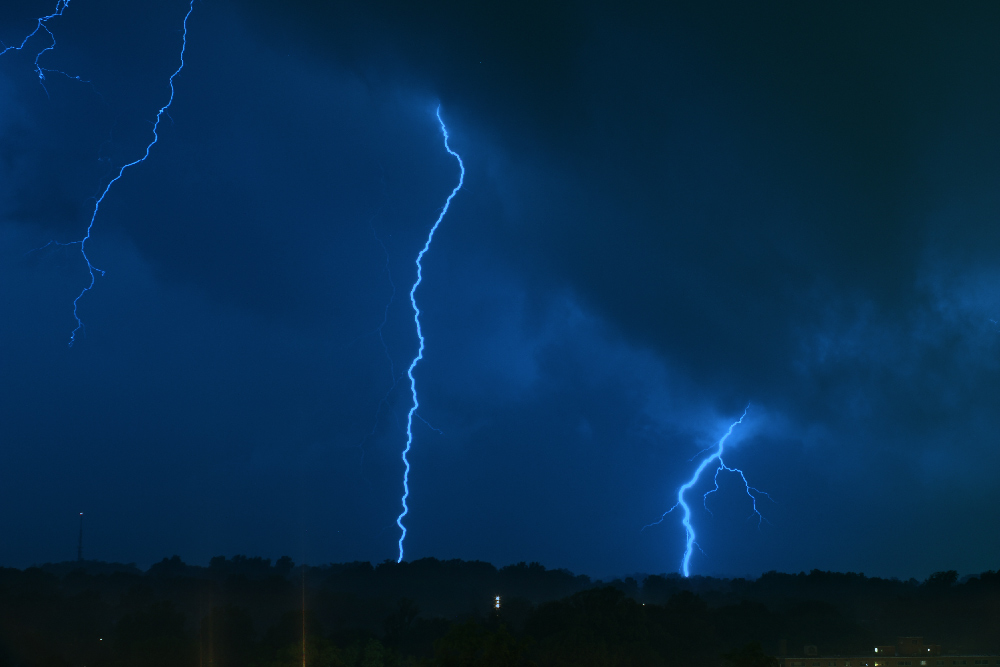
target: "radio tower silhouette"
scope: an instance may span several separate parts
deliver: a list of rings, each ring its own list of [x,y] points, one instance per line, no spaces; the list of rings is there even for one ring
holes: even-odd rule
[[[82,511],[79,515],[79,526],[78,549],[78,562],[83,562],[83,514]]]

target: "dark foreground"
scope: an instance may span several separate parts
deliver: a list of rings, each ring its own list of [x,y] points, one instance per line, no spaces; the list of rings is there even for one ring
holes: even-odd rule
[[[1000,653],[1000,573],[990,572],[960,581],[954,572],[937,573],[922,583],[816,571],[795,575],[769,573],[756,580],[650,576],[605,583],[532,564],[496,568],[486,563],[428,559],[407,563],[357,563],[301,568],[286,559],[277,561],[238,557],[213,559],[208,567],[187,566],[175,557],[142,572],[134,567],[94,562],[51,564],[25,570],[0,568],[0,667],[43,666],[284,667],[475,666],[650,665],[763,667],[771,661],[752,645],[757,641],[766,653],[777,654],[783,639],[793,654],[814,643],[823,654],[869,654],[875,644],[891,643],[897,635],[921,635],[954,651]]]

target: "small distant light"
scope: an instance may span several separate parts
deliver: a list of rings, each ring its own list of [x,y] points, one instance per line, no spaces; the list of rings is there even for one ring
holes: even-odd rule
[[[878,648],[875,648],[875,649],[876,654],[879,650]]]
[[[495,609],[500,609],[500,596],[495,596]]]

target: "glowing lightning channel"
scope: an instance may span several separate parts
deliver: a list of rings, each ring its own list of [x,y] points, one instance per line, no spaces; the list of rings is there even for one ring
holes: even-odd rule
[[[121,167],[117,176],[110,180],[97,200],[84,237],[80,241],[72,243],[79,243],[82,256],[86,261],[90,278],[90,282],[73,301],[73,315],[77,323],[76,328],[72,331],[68,345],[72,347],[76,339],[77,334],[84,326],[78,314],[78,303],[83,296],[93,288],[96,280],[95,271],[99,272],[102,276],[106,273],[92,265],[85,251],[85,245],[90,236],[100,206],[113,184],[119,180],[127,169],[145,161],[149,156],[152,148],[159,139],[158,130],[162,117],[172,104],[175,95],[174,80],[184,67],[184,59],[187,43],[187,27],[188,19],[193,11],[194,0],[189,0],[189,8],[183,19],[182,42],[179,66],[169,78],[170,95],[166,104],[158,110],[152,130],[153,140],[148,144],[142,157]]]
[[[402,456],[405,467],[403,482],[404,490],[401,501],[403,510],[397,518],[396,522],[402,532],[398,542],[399,550],[398,562],[402,562],[404,555],[403,545],[407,531],[401,520],[408,514],[407,498],[409,494],[408,481],[410,466],[407,457],[413,441],[412,425],[414,416],[419,406],[415,380],[413,372],[422,357],[425,344],[420,322],[420,312],[415,299],[415,293],[422,281],[422,259],[428,251],[434,235],[441,222],[446,214],[453,199],[463,186],[465,173],[464,164],[459,154],[452,150],[448,142],[449,136],[445,123],[441,117],[439,104],[435,113],[440,125],[446,151],[457,159],[460,169],[460,180],[448,197],[437,219],[431,228],[424,246],[416,257],[417,277],[410,291],[410,299],[414,312],[414,318],[419,344],[417,354],[412,361],[407,372],[410,382],[413,404],[407,415],[407,440]]]
[[[750,485],[741,469],[728,467],[723,461],[724,444],[737,425],[742,423],[750,407],[749,403],[740,418],[730,426],[714,448],[707,448],[700,453],[711,451],[700,463],[689,480],[678,488],[677,502],[655,522],[644,527],[643,529],[662,523],[666,516],[680,506],[683,511],[683,523],[686,536],[686,546],[680,570],[685,578],[690,576],[689,563],[695,546],[699,546],[695,540],[696,535],[691,522],[691,510],[684,497],[685,492],[694,487],[703,471],[714,461],[718,461],[714,474],[714,487],[703,495],[703,504],[708,512],[707,496],[719,490],[718,475],[723,470],[739,474],[744,483],[746,491],[753,503],[753,512],[749,517],[758,516],[758,525],[764,520],[757,507],[755,492],[771,499],[769,494]]]
[[[45,72],[52,72],[59,73],[68,77],[83,81],[78,77],[74,77],[63,72],[42,67],[39,62],[40,58],[47,52],[53,50],[56,46],[56,38],[46,23],[51,20],[62,15],[69,5],[70,0],[57,0],[55,12],[37,19],[35,29],[24,38],[19,46],[7,46],[0,42],[0,57],[10,51],[22,51],[31,39],[40,32],[45,32],[50,38],[49,44],[36,53],[34,60],[34,68],[43,89],[48,97],[48,91],[45,87]]]
[[[78,305],[81,298],[94,287],[96,280],[95,272],[104,276],[105,272],[92,264],[85,250],[85,246],[90,237],[101,204],[114,183],[120,179],[126,170],[146,160],[149,156],[152,147],[159,139],[158,130],[160,122],[174,100],[174,79],[184,67],[184,56],[187,44],[187,21],[193,11],[194,0],[189,0],[189,7],[183,21],[182,46],[180,56],[180,65],[169,78],[170,94],[167,104],[160,108],[153,124],[153,139],[147,146],[142,157],[121,167],[117,175],[109,181],[95,202],[93,212],[84,236],[81,240],[65,243],[52,242],[46,245],[79,245],[81,253],[87,265],[90,281],[73,301],[73,315],[77,325],[73,330],[68,344],[72,348],[78,333],[85,327],[78,314]],[[68,7],[70,0],[58,0],[55,12],[37,19],[35,29],[17,46],[1,45],[0,56],[12,50],[23,50],[30,39],[40,32],[44,32],[50,37],[51,42],[37,53],[34,60],[35,69],[41,84],[48,96],[48,91],[45,87],[45,72],[54,72],[85,83],[91,83],[78,76],[73,76],[60,71],[42,67],[38,60],[47,52],[56,48],[56,38],[46,23],[52,19],[61,16]]]

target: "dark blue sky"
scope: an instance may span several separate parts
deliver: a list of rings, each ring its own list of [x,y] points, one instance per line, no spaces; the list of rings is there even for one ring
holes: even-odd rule
[[[748,418],[734,431],[727,460],[775,500],[759,505],[767,521],[759,530],[737,476],[724,474],[707,512],[697,506],[694,573],[737,575],[818,568],[907,577],[944,569],[972,572],[998,567],[1000,378],[1000,58],[996,43],[1000,12],[995,5],[736,3],[329,3],[196,0],[175,99],[147,162],[127,171],[103,203],[87,248],[94,265],[108,272],[80,302],[86,333],[71,349],[72,300],[89,278],[77,247],[35,247],[81,239],[99,193],[121,165],[141,156],[178,61],[185,2],[74,1],[50,26],[59,42],[40,62],[91,82],[50,75],[41,87],[27,51],[0,57],[0,507],[0,565],[20,566],[75,557],[76,513],[87,513],[86,556],[146,565],[175,552],[192,563],[238,553],[321,562],[395,558],[408,389],[402,375],[418,346],[406,293],[415,278],[414,258],[459,174],[433,116],[438,103],[468,175],[426,258],[419,298],[428,348],[416,373],[422,403],[415,427],[407,556],[533,562],[595,575],[677,570],[685,539],[677,516],[640,532],[672,505],[676,488],[749,402]],[[25,2],[0,18],[0,40],[18,42],[52,3]]]

